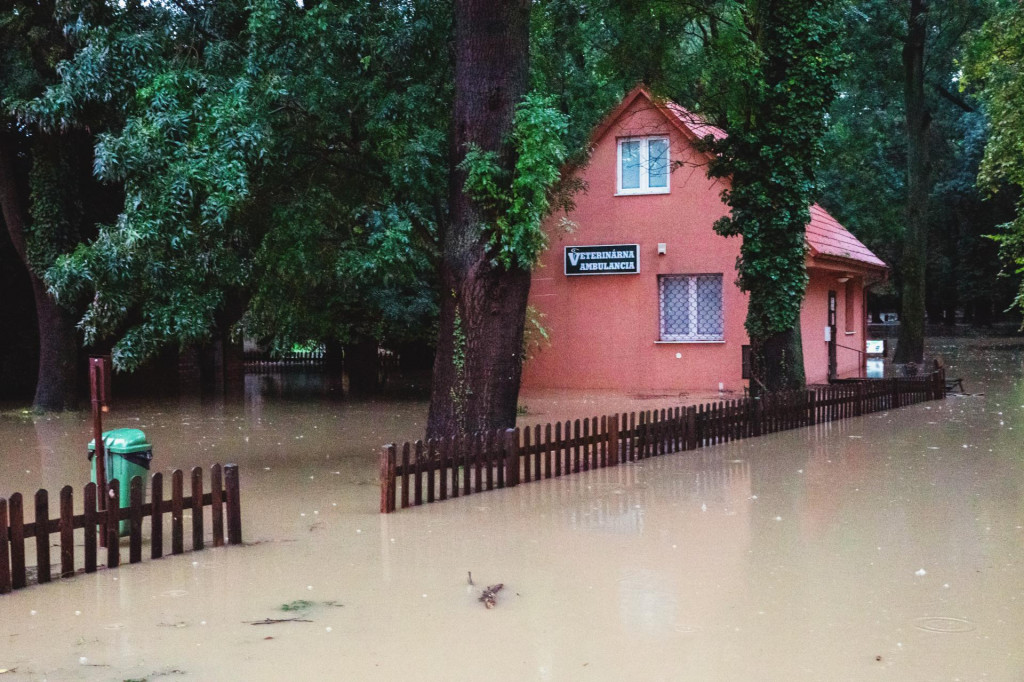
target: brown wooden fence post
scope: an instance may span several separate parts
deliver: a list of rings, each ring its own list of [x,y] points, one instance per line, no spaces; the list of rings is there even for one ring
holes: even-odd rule
[[[115,478],[108,481],[106,509],[107,559],[107,568],[117,568],[120,563],[119,540],[120,492],[120,481]]]
[[[97,485],[91,482],[85,485],[83,497],[84,515],[84,560],[86,573],[94,573],[97,568],[97,521],[96,515],[97,507]]]
[[[228,545],[242,545],[242,528],[240,498],[239,473],[237,464],[227,464],[224,468],[227,520]],[[393,512],[394,494],[391,498]]]
[[[505,487],[514,487],[519,484],[520,472],[520,449],[519,447],[520,435],[519,427],[505,429],[504,448]]]
[[[390,444],[382,448],[380,460],[380,488],[381,492],[380,513],[389,513],[395,511],[395,488],[396,448],[395,444]]]
[[[24,588],[27,583],[25,559],[24,534],[24,521],[23,496],[19,493],[13,493],[8,501],[10,532],[9,538],[10,546],[11,572],[12,589]]]
[[[895,409],[900,407],[900,403],[899,378],[894,378],[891,380],[892,384],[891,389],[892,394],[891,403],[891,409]]]
[[[215,464],[211,466],[210,474],[211,482],[210,481],[211,494],[212,542],[214,547],[220,547],[224,545],[223,481],[222,472],[222,468],[220,464]]]
[[[74,522],[73,499],[73,488],[69,485],[65,485],[60,492],[60,521],[61,577],[71,577],[74,573]]]
[[[12,592],[10,565],[8,530],[8,501],[4,498],[0,498],[0,594],[6,594]]]
[[[142,510],[144,494],[144,485],[143,480],[139,475],[131,478],[129,496],[130,511],[129,522],[129,563],[139,563],[142,559]]]
[[[151,521],[151,559],[160,559],[163,555],[163,514],[164,510],[163,499],[163,475],[160,471],[152,475],[151,480],[151,502],[152,506]]]
[[[48,491],[40,488],[35,495],[35,531],[37,566],[37,580],[39,584],[51,582],[50,548],[49,537],[49,518]]]
[[[183,472],[179,469],[172,472],[171,498],[171,550],[173,555],[178,555],[184,553],[183,534],[183,501],[184,497],[183,488]]]
[[[191,490],[192,506],[191,510],[192,532],[192,551],[204,549],[203,506],[202,502],[203,492],[203,471],[201,467],[193,467],[191,474]]]
[[[864,385],[858,382],[855,386],[854,416],[862,416],[863,412],[864,392]]]
[[[402,476],[401,495],[401,508],[406,508],[410,506],[410,487],[409,483],[410,463],[410,447],[407,441],[402,449],[401,462]]]

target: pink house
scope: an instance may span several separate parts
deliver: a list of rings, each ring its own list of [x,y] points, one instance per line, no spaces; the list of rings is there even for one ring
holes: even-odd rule
[[[667,391],[742,390],[746,384],[744,362],[748,340],[745,330],[746,296],[735,285],[735,265],[742,241],[716,235],[712,224],[729,209],[719,198],[727,180],[709,180],[706,175],[707,156],[692,144],[709,133],[720,138],[726,134],[673,103],[655,99],[639,86],[594,131],[590,164],[580,172],[587,189],[578,196],[568,229],[562,216],[552,216],[545,226],[550,243],[533,275],[529,303],[544,315],[542,322],[550,336],[550,344],[535,351],[524,367],[523,388],[576,388]],[[824,210],[814,204],[806,233],[809,283],[800,315],[807,383],[824,383],[831,379],[863,375],[866,326],[864,288],[885,278],[887,266]]]

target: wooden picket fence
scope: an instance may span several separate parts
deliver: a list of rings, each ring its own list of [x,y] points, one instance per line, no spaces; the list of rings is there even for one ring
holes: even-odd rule
[[[121,564],[119,529],[120,521],[127,521],[129,563],[141,562],[143,541],[142,520],[150,517],[150,557],[155,560],[164,556],[164,514],[170,513],[171,554],[182,554],[184,550],[184,510],[191,511],[192,551],[201,550],[205,546],[204,507],[211,506],[212,547],[225,545],[225,515],[227,523],[227,544],[236,545],[242,542],[238,468],[234,463],[223,466],[216,464],[210,468],[210,490],[203,492],[203,469],[197,466],[191,470],[191,496],[184,497],[184,473],[180,470],[172,471],[170,499],[164,499],[164,475],[158,472],[150,477],[151,491],[150,502],[144,503],[144,480],[136,475],[130,482],[130,505],[120,509],[118,504],[108,504],[104,511],[97,507],[97,484],[89,483],[84,486],[82,514],[73,514],[73,486],[64,486],[59,493],[59,518],[50,518],[48,490],[40,489],[34,497],[35,521],[24,523],[24,502],[21,493],[15,493],[8,499],[0,498],[0,595],[27,586],[26,542],[34,537],[36,556],[36,581],[40,584],[51,582],[53,575],[50,556],[50,534],[60,534],[60,558],[59,577],[69,577],[76,573],[74,530],[82,529],[84,533],[84,573],[94,573],[98,566],[97,548],[99,533],[106,533],[106,567],[115,568]],[[107,501],[120,500],[120,481],[113,480],[108,483]]]
[[[384,446],[380,460],[381,514],[404,508],[638,460],[896,408],[945,396],[945,373],[941,367],[933,373],[919,377],[856,381],[806,390],[685,407],[601,416],[516,429],[502,429],[470,435]]]

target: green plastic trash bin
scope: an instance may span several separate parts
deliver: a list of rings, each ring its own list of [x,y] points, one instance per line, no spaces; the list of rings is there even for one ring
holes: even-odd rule
[[[138,476],[142,477],[143,481],[147,480],[152,458],[152,445],[147,442],[145,434],[141,429],[121,428],[102,433],[106,452],[105,463],[106,477],[108,481],[116,479],[120,482],[120,495],[119,506],[123,508],[130,506],[130,482],[133,477]],[[88,445],[89,457],[92,463],[91,477],[92,483],[96,481],[95,438]],[[119,533],[121,537],[129,535],[129,525],[127,520],[120,522]]]

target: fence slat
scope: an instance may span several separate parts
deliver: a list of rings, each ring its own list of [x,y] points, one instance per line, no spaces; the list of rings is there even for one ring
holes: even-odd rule
[[[83,496],[84,557],[85,573],[94,573],[97,569],[97,520],[96,516],[97,506],[97,485],[91,482],[85,485]]]
[[[212,542],[214,547],[222,547],[224,543],[223,485],[222,472],[222,468],[220,464],[215,464],[211,466],[210,476],[211,480],[210,485],[211,491]]]
[[[499,471],[504,468],[505,472],[504,481],[506,487],[514,487],[518,485],[520,462],[520,451],[519,447],[520,437],[520,432],[518,428],[505,429],[505,434],[503,452],[504,456]]]
[[[12,592],[8,529],[9,525],[8,508],[8,501],[4,498],[0,498],[0,595]]]
[[[13,590],[26,587],[26,576],[23,497],[20,493],[14,493],[9,499],[10,533],[11,577]]]
[[[443,447],[439,448],[436,438],[428,440],[428,451],[431,460],[437,459],[439,472],[439,500],[446,500],[448,496],[448,483],[447,468],[448,450]]]
[[[37,581],[41,584],[51,582],[50,546],[49,541],[49,514],[48,491],[40,488],[35,495],[35,532],[37,567]]]
[[[483,461],[486,468],[487,480],[487,488],[489,492],[495,490],[495,461],[497,458],[498,443],[502,442],[495,437],[495,432],[488,429],[486,437],[486,445],[483,450]]]
[[[381,513],[389,513],[395,510],[395,484],[396,453],[394,443],[382,448],[380,464],[380,477],[382,482],[381,493]]]
[[[129,563],[139,563],[142,559],[142,509],[144,494],[144,486],[143,479],[139,476],[135,476],[130,480],[129,503],[130,512],[129,521]]]
[[[151,476],[151,503],[152,507],[151,522],[151,559],[163,558],[163,515],[165,510],[163,496],[163,475],[160,471]]]
[[[184,553],[183,534],[183,472],[180,470],[174,470],[172,474],[171,499],[171,550],[173,555],[178,555]]]
[[[74,522],[73,489],[70,485],[65,485],[60,492],[60,521],[59,526],[60,530],[61,578],[73,576],[75,571],[74,566]]]
[[[485,455],[486,443],[486,438],[484,432],[477,432],[474,437],[473,463],[474,471],[474,489],[478,494],[484,490],[483,477],[483,460]]]
[[[619,431],[620,416],[618,412],[610,416],[608,432],[608,443],[607,466],[617,466],[619,463],[619,452],[620,430]]]
[[[192,542],[192,551],[204,549],[203,506],[202,502],[203,490],[203,472],[201,467],[193,467],[191,474],[191,486],[192,506],[191,510]]]
[[[237,464],[228,464],[224,466],[228,541],[228,545],[242,545],[242,525],[241,516],[239,472]]]
[[[562,464],[561,449],[563,440],[562,437],[562,423],[559,421],[555,423],[554,436],[554,440],[552,444],[552,453],[554,461],[554,476],[557,477],[561,476],[562,472]]]
[[[542,434],[541,425],[537,424],[534,429],[535,453],[533,463],[534,461],[534,473],[533,480],[539,480],[542,478],[542,466],[541,455],[542,451],[541,440]]]
[[[448,439],[447,455],[450,459],[451,475],[451,496],[456,499],[459,495],[460,489],[459,473],[460,469],[458,454],[461,453],[464,446],[461,434]]]
[[[402,474],[401,475],[401,508],[408,508],[410,505],[410,488],[409,484],[410,462],[410,452],[409,443],[405,442],[402,448],[401,463]]]
[[[120,564],[119,520],[120,512],[120,481],[115,478],[108,481],[106,512],[107,556],[107,568],[117,568]]]
[[[522,431],[523,439],[522,457],[523,461],[522,482],[527,483],[531,482],[532,478],[531,461],[530,456],[533,448],[532,439],[532,429],[528,427]]]
[[[423,504],[423,473],[426,465],[423,454],[422,448],[416,450],[413,457],[414,461],[413,502],[418,506]],[[403,446],[403,454],[408,450],[409,444],[405,443]]]

